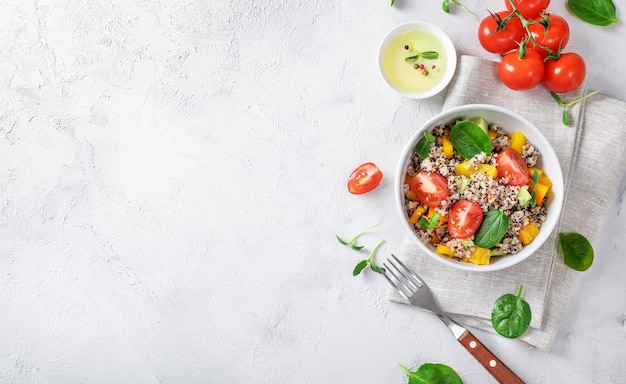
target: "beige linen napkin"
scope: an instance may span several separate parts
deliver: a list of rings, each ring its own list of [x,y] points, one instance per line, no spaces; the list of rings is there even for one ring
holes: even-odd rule
[[[605,215],[626,169],[626,152],[623,147],[626,142],[626,103],[597,94],[570,109],[570,126],[565,126],[561,121],[561,109],[543,85],[524,92],[510,90],[498,80],[497,62],[461,55],[457,72],[450,85],[443,106],[444,110],[460,105],[480,103],[498,105],[516,112],[533,122],[544,134],[553,146],[561,163],[564,177],[566,194],[560,224],[542,248],[522,263],[502,271],[475,273],[452,270],[421,252],[410,238],[405,239],[397,256],[420,274],[435,293],[442,308],[462,324],[494,333],[490,318],[492,306],[499,296],[508,293],[516,294],[520,284],[524,286],[523,297],[530,305],[533,315],[530,328],[520,339],[542,350],[549,350],[568,302],[574,284],[579,273],[566,267],[556,247],[556,233],[573,231],[583,234],[592,242],[601,223],[597,218]],[[565,102],[575,99],[585,91],[581,89],[561,96]],[[389,299],[403,303],[402,298],[390,290]]]

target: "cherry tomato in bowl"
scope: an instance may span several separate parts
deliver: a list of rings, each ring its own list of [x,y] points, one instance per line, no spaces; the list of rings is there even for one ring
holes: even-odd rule
[[[542,81],[545,71],[543,59],[538,53],[532,50],[528,50],[523,58],[518,57],[517,52],[510,52],[503,56],[498,67],[498,73],[501,80],[506,86],[514,90],[526,90],[531,89],[538,85]]]
[[[520,41],[525,37],[526,33],[519,18],[515,16],[506,22],[506,26],[502,29],[499,29],[499,22],[511,13],[506,11],[502,11],[485,17],[481,22],[478,29],[478,38],[481,45],[485,50],[494,53],[503,53],[517,48]]]
[[[452,236],[458,239],[466,239],[471,237],[477,231],[481,224],[483,219],[483,212],[481,207],[477,204],[468,200],[459,200],[451,208],[448,219],[448,230]]]
[[[416,197],[418,201],[430,207],[437,207],[441,205],[441,202],[450,196],[451,192],[448,188],[448,183],[446,178],[435,172],[429,172],[422,170],[419,173],[412,177],[409,184],[411,191]]]
[[[498,155],[496,162],[496,167],[498,171],[498,176],[504,178],[508,179],[508,185],[521,186],[528,184],[530,180],[530,172],[524,159],[511,147],[505,147]]]
[[[363,194],[369,192],[377,187],[381,182],[383,175],[379,168],[373,162],[367,162],[358,167],[350,174],[348,182],[348,189],[351,194]]]
[[[581,56],[575,53],[562,53],[558,59],[545,61],[545,72],[543,80],[543,85],[551,91],[558,93],[570,92],[576,89],[581,85],[585,78],[586,72],[586,67],[585,62]]]

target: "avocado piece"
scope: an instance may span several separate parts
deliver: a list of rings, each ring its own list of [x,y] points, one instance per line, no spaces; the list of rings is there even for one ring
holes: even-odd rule
[[[479,117],[470,118],[469,120],[475,123],[486,133],[488,133],[488,125],[486,121],[483,117],[479,116]]]
[[[526,207],[527,206],[531,203],[532,197],[528,190],[528,186],[522,186],[519,190],[517,196],[519,203],[522,207]]]

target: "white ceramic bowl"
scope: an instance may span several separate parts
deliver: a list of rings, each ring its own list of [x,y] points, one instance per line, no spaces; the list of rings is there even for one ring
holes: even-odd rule
[[[378,61],[379,71],[384,81],[394,90],[406,97],[417,99],[423,99],[431,97],[441,92],[450,82],[455,72],[457,63],[457,57],[455,48],[449,37],[439,28],[431,24],[424,22],[417,21],[402,24],[392,29],[385,37],[382,41],[379,47]],[[421,91],[412,91],[398,88],[398,81],[394,81],[385,69],[385,55],[390,47],[390,43],[397,37],[402,34],[411,31],[423,32],[430,35],[441,45],[443,52],[441,53],[440,66],[444,71],[435,77],[440,80],[431,88]],[[429,61],[425,60],[424,62],[430,71]],[[413,65],[409,63],[401,63],[409,68]],[[433,49],[427,45],[425,50]],[[410,56],[410,52],[408,50],[405,55]],[[413,70],[418,77],[418,70]],[[404,61],[402,57],[398,60]]]
[[[510,267],[524,260],[534,253],[548,238],[555,228],[560,216],[564,198],[564,189],[563,178],[560,163],[554,150],[549,142],[537,127],[521,116],[507,109],[493,105],[479,104],[461,106],[447,110],[435,116],[423,124],[411,138],[403,151],[397,168],[395,188],[396,201],[402,223],[405,228],[418,247],[431,257],[448,266],[467,271],[493,271]],[[405,200],[403,189],[407,167],[416,144],[423,135],[424,130],[432,130],[436,125],[444,124],[459,118],[470,118],[478,116],[484,117],[488,123],[496,123],[507,133],[519,131],[523,132],[529,142],[533,144],[541,153],[536,165],[543,170],[553,183],[547,197],[547,220],[542,223],[540,232],[535,239],[517,254],[494,258],[490,265],[478,265],[460,261],[435,253],[433,247],[429,244],[425,244],[418,238],[409,222],[404,206]]]

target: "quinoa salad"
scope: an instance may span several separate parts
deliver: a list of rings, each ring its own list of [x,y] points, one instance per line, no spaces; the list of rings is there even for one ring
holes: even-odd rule
[[[496,123],[487,123],[482,117],[474,117],[436,126],[419,140],[407,166],[405,181],[403,186],[404,206],[408,221],[419,239],[443,256],[480,265],[491,264],[493,257],[505,257],[519,252],[537,236],[546,217],[547,195],[552,184],[548,176],[536,165],[541,153],[519,132],[507,134]],[[481,133],[479,138],[490,144],[485,150],[469,155],[462,148],[461,137],[471,130]]]

